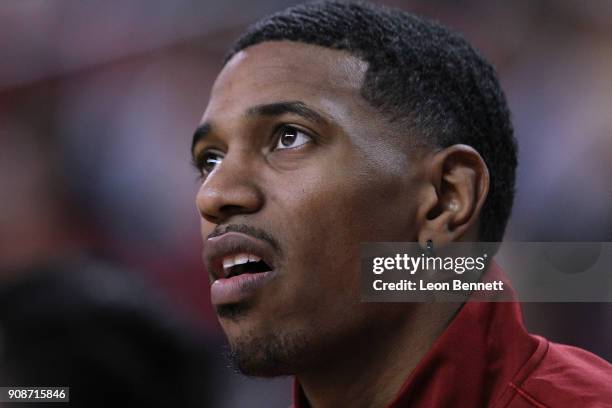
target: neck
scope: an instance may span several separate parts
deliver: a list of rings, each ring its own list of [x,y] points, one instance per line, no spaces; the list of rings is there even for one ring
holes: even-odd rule
[[[448,325],[461,305],[449,303],[423,304],[385,304],[380,312],[388,315],[397,315],[401,318],[386,321],[372,330],[364,330],[361,336],[349,339],[340,352],[330,356],[325,356],[324,363],[309,371],[297,374],[297,379],[310,406],[314,408],[322,408],[343,406],[383,408],[391,403],[405,381],[435,341]]]

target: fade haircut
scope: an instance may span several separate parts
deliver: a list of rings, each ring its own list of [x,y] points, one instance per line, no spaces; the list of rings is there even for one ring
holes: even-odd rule
[[[225,62],[238,52],[250,46],[269,41],[292,41],[346,51],[366,62],[368,66],[360,93],[362,97],[394,123],[406,126],[421,136],[427,145],[444,148],[456,144],[470,145],[480,153],[489,169],[490,177],[490,189],[481,213],[479,240],[494,242],[501,241],[512,208],[517,160],[517,148],[506,100],[493,67],[459,34],[437,23],[401,10],[391,9],[363,2],[320,1],[295,6],[262,19],[247,30],[235,43],[226,57]]]

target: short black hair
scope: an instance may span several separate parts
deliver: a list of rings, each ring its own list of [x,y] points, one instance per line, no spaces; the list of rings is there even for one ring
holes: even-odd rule
[[[491,182],[489,193],[481,213],[479,240],[494,242],[501,241],[511,212],[514,195],[517,148],[506,100],[493,67],[459,34],[437,23],[401,10],[392,9],[363,2],[321,1],[295,6],[266,17],[249,28],[235,43],[226,56],[225,63],[238,52],[250,46],[269,41],[293,41],[346,51],[369,64],[360,93],[370,104],[388,116],[390,121],[408,125],[422,136],[428,145],[446,147],[456,144],[470,145],[480,153],[489,169]]]

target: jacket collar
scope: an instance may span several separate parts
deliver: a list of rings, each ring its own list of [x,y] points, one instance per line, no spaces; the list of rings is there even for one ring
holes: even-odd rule
[[[505,275],[496,263],[492,262],[487,271],[482,278],[483,282],[500,280],[504,282],[504,296],[511,301],[497,302],[487,302],[469,301],[465,303],[443,333],[432,345],[430,349],[404,383],[393,401],[387,408],[444,406],[463,407],[492,406],[501,397],[510,382],[532,355],[538,346],[538,338],[529,335],[523,324],[521,308]],[[294,382],[294,408],[305,408],[309,406],[297,379]]]

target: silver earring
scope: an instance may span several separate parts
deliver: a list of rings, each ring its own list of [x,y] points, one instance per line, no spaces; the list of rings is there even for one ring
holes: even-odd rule
[[[425,254],[426,256],[430,257],[434,256],[434,250],[433,243],[431,239],[430,239],[426,241]]]

